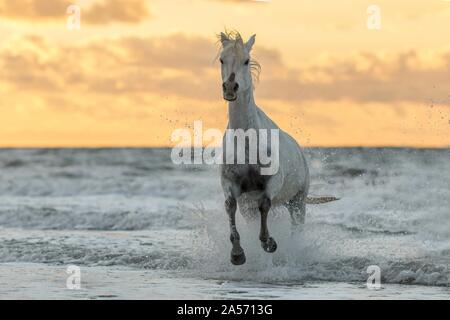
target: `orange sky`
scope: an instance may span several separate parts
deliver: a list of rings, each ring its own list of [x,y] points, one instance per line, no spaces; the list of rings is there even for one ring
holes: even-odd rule
[[[257,104],[281,126],[305,146],[387,146],[450,147],[450,0],[273,0],[267,3],[243,0],[0,0],[0,147],[67,146],[171,146],[170,136],[174,129],[192,126],[194,120],[204,120],[203,128],[225,128],[227,120],[227,103],[222,100],[219,67],[214,61],[217,51],[215,35],[226,27],[239,30],[245,38],[257,33],[254,55],[263,67],[255,92]],[[67,7],[74,3],[81,7],[81,30],[67,29]],[[381,30],[367,29],[368,6],[376,3],[381,11]]]

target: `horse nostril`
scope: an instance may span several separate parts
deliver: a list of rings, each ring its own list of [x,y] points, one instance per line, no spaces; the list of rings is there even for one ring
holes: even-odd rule
[[[226,89],[226,85],[225,81],[222,85],[223,90],[225,91]]]
[[[239,87],[238,83],[236,83],[233,89],[234,89],[235,93],[239,88]]]

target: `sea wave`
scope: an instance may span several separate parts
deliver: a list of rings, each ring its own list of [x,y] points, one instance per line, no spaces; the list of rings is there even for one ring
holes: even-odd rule
[[[278,243],[278,250],[273,254],[263,253],[258,238],[258,222],[248,224],[238,214],[238,228],[247,257],[247,264],[237,267],[229,263],[230,249],[228,223],[223,207],[223,197],[218,176],[218,168],[214,166],[175,166],[170,160],[170,149],[76,149],[0,150],[0,262],[36,262],[50,264],[77,264],[89,266],[119,266],[165,270],[202,278],[280,283],[302,282],[312,280],[365,282],[368,265],[379,265],[383,282],[417,284],[435,286],[450,286],[450,187],[450,150],[370,149],[306,149],[311,175],[311,194],[337,195],[341,200],[328,204],[307,207],[306,223],[299,232],[291,236],[288,212],[281,207],[272,211],[269,229]]]

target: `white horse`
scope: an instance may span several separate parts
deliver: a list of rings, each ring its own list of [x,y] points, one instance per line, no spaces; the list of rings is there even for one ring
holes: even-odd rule
[[[259,64],[250,58],[250,53],[255,41],[255,34],[245,44],[238,32],[228,33],[221,32],[220,36],[221,46],[220,55],[223,98],[229,102],[228,111],[229,121],[227,129],[258,130],[279,130],[279,137],[278,144],[279,158],[278,171],[271,175],[261,175],[261,162],[239,164],[235,161],[231,164],[227,162],[221,165],[221,182],[225,197],[225,206],[229,219],[232,246],[231,261],[235,266],[245,263],[246,258],[240,243],[240,237],[236,227],[235,216],[238,203],[242,214],[251,196],[256,200],[261,218],[261,224],[259,237],[263,249],[267,252],[274,252],[277,247],[276,241],[270,236],[267,225],[267,217],[271,206],[284,205],[289,209],[292,225],[304,224],[306,203],[324,203],[338,199],[333,197],[307,198],[309,187],[309,172],[306,160],[298,143],[288,134],[279,129],[277,125],[255,104],[253,93],[252,71],[259,72]],[[248,160],[249,146],[245,144],[246,160]],[[223,150],[227,152],[225,142],[227,138],[224,135]],[[268,150],[269,153],[275,150]]]

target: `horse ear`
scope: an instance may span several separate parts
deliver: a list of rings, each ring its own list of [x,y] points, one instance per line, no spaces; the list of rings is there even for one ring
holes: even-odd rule
[[[220,36],[220,40],[222,44],[222,46],[225,46],[230,40],[226,34],[222,32],[221,32]]]
[[[247,42],[246,42],[245,46],[248,52],[250,52],[255,42],[256,34],[254,34],[254,36],[253,34]]]

